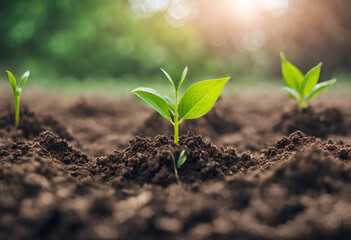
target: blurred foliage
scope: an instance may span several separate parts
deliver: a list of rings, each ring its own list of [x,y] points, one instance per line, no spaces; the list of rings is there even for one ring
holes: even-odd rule
[[[6,0],[1,2],[0,13],[0,31],[5,34],[0,38],[1,68],[15,69],[19,66],[32,69],[33,75],[36,72],[47,75],[51,72],[66,76],[72,76],[78,78],[93,77],[109,77],[120,78],[132,76],[137,77],[143,77],[158,74],[161,66],[171,71],[178,72],[187,65],[200,69],[217,70],[220,65],[215,55],[210,55],[200,49],[198,43],[200,36],[190,25],[180,29],[169,26],[161,13],[143,21],[134,20],[131,11],[128,7],[128,2],[109,0],[100,1],[92,0],[79,1],[67,0],[48,1],[44,0],[32,0],[20,1]]]
[[[350,71],[351,59],[351,49],[348,45],[351,41],[351,6],[348,0],[292,0],[287,13],[278,17],[263,13],[257,21],[253,23],[233,18],[226,4],[232,0],[211,1],[207,0],[194,1],[197,7],[197,15],[178,28],[170,25],[166,20],[166,10],[156,12],[146,18],[138,18],[130,6],[132,1],[120,0],[86,0],[82,1],[70,0],[1,0],[0,5],[0,30],[2,35],[0,39],[0,71],[7,69],[20,72],[30,68],[34,78],[38,76],[50,78],[57,76],[75,79],[98,78],[130,79],[163,78],[158,68],[162,67],[176,76],[187,64],[195,76],[204,77],[223,77],[228,74],[234,76],[254,72],[279,74],[279,51],[283,50],[304,71],[322,60],[325,64],[324,68],[328,74],[337,71]],[[302,10],[298,8],[302,3],[305,4]]]

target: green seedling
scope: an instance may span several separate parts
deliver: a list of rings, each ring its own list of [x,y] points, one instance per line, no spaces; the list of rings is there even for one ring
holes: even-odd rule
[[[175,176],[179,185],[181,185],[181,181],[180,181],[178,173],[177,168],[179,169],[185,162],[187,160],[187,156],[185,152],[185,150],[182,150],[178,158],[177,162],[176,163],[175,159],[173,155],[172,158],[174,168]]]
[[[185,150],[182,150],[182,151],[179,156],[177,163],[177,167],[178,169],[184,164],[187,159],[187,154],[186,156]]]
[[[299,111],[303,109],[308,107],[308,101],[318,95],[322,91],[335,83],[336,83],[336,79],[333,79],[319,83],[318,82],[320,74],[322,63],[320,63],[309,71],[304,77],[302,72],[295,66],[286,59],[285,54],[282,52],[280,53],[282,69],[282,74],[286,82],[287,86],[283,87],[282,89],[298,102]]]
[[[13,90],[15,105],[15,128],[17,129],[19,124],[20,106],[20,98],[22,91],[26,84],[29,76],[30,75],[30,71],[26,71],[21,78],[18,84],[15,78],[11,72],[10,71],[6,71],[8,75],[9,81]]]
[[[231,77],[201,81],[190,86],[179,101],[179,90],[187,74],[188,69],[186,66],[181,76],[179,81],[174,81],[171,77],[165,70],[161,69],[174,88],[175,94],[174,100],[167,96],[163,96],[153,89],[143,87],[134,89],[132,92],[143,100],[158,112],[174,126],[174,142],[178,145],[179,131],[179,126],[185,119],[193,119],[201,117],[211,110],[221,93],[225,85]],[[173,119],[170,117],[172,113]]]

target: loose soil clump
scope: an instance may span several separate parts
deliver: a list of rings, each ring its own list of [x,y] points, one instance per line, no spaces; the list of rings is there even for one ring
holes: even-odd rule
[[[177,161],[181,151],[184,149],[187,155],[187,160],[183,166],[178,170],[180,180],[185,183],[192,183],[198,181],[204,181],[214,179],[224,179],[225,175],[230,175],[244,168],[247,168],[255,164],[254,161],[249,154],[245,154],[237,155],[235,149],[229,148],[226,149],[217,147],[205,142],[202,137],[191,132],[180,137],[179,141],[179,145],[174,144],[173,139],[164,135],[158,136],[151,140],[139,136],[130,141],[130,146],[125,150],[121,152],[116,151],[106,157],[98,158],[96,164],[92,170],[95,175],[101,175],[102,179],[107,181],[117,177],[122,181],[132,181],[139,184],[151,183],[165,187],[176,182],[173,162]]]
[[[73,138],[63,126],[50,115],[43,115],[37,114],[33,112],[27,107],[23,106],[20,112],[20,118],[19,127],[17,130],[14,128],[15,116],[15,112],[8,113],[0,117],[0,135],[2,138],[6,136],[12,138],[13,140],[21,138],[24,139],[32,139],[38,136],[42,132],[46,130],[51,131],[55,133],[59,136],[69,141],[73,141]]]
[[[285,134],[290,134],[298,130],[302,131],[311,136],[319,137],[324,138],[328,136],[333,134],[346,135],[349,133],[349,127],[345,121],[345,117],[341,111],[334,107],[320,110],[317,110],[311,107],[309,107],[301,111],[296,108],[296,107],[289,111],[284,113],[281,117],[280,121],[274,126],[274,131],[279,131]]]

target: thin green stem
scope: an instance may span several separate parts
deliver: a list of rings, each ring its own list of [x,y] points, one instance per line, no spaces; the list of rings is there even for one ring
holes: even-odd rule
[[[15,96],[15,127],[17,130],[19,123],[20,107],[20,96],[18,95],[19,96]]]
[[[298,107],[301,112],[303,109],[308,107],[308,104],[306,100],[301,100],[300,98],[299,102],[299,106]]]
[[[174,123],[174,143],[178,144],[179,132],[178,125],[179,127],[178,119],[179,121],[178,116],[178,92],[179,91],[175,90],[175,106]]]
[[[301,100],[300,99],[298,107],[301,112],[303,108],[303,104]]]

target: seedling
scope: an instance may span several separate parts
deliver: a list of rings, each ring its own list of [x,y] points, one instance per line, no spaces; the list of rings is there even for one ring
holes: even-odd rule
[[[322,63],[320,63],[309,71],[304,77],[300,70],[286,59],[285,55],[282,51],[280,54],[282,67],[282,74],[287,85],[281,89],[285,91],[298,102],[298,106],[300,111],[308,107],[308,101],[318,95],[322,91],[335,83],[336,83],[336,79],[333,79],[319,83],[318,82],[320,74]]]
[[[179,156],[177,163],[177,167],[178,169],[184,164],[187,159],[187,154],[186,156],[185,150],[182,150],[182,151]]]
[[[183,72],[179,81],[174,81],[171,77],[165,70],[161,69],[172,85],[175,91],[175,95],[174,99],[167,96],[163,96],[153,89],[143,87],[134,89],[132,92],[143,100],[158,112],[174,126],[174,142],[178,145],[179,131],[179,126],[185,119],[193,119],[201,117],[211,110],[221,93],[225,85],[231,77],[201,81],[190,86],[179,101],[179,90],[187,74],[188,68],[186,67]],[[173,119],[170,117],[172,113]]]
[[[187,156],[185,152],[185,150],[182,150],[178,158],[177,163],[175,160],[174,156],[172,156],[173,165],[175,174],[175,176],[179,185],[181,185],[181,181],[180,181],[178,173],[177,168],[179,169],[185,162],[187,160]]]
[[[11,72],[10,71],[6,71],[8,75],[10,84],[12,87],[14,96],[15,106],[15,128],[17,129],[19,124],[20,106],[20,98],[22,91],[26,84],[29,76],[30,75],[30,71],[26,71],[21,78],[18,85],[15,78]]]

